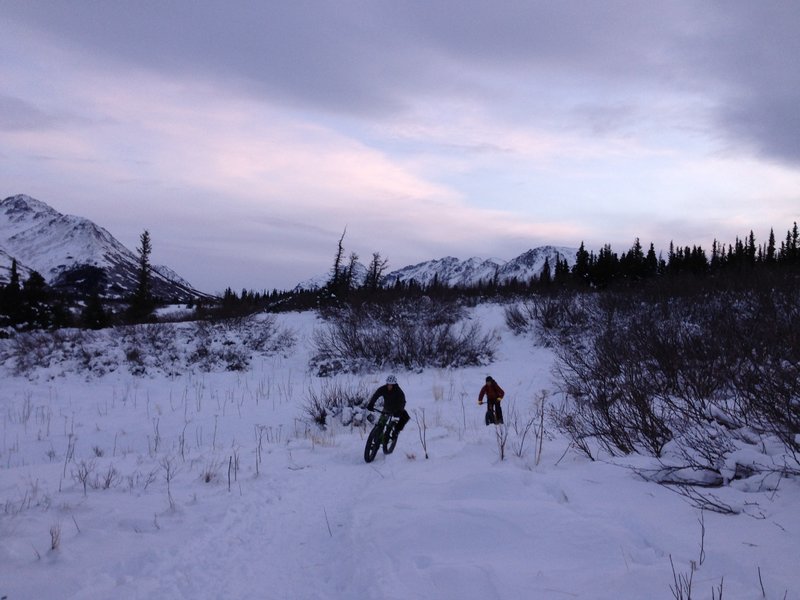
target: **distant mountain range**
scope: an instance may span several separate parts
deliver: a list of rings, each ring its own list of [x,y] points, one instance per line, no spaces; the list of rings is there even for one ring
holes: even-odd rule
[[[121,298],[131,295],[137,284],[138,256],[119,242],[106,230],[86,218],[62,214],[43,202],[26,195],[15,195],[0,201],[0,284],[8,283],[12,260],[16,258],[19,277],[24,281],[36,270],[54,288],[86,292],[98,284],[104,296]],[[382,284],[389,287],[399,281],[406,283],[413,281],[424,287],[435,281],[451,286],[470,286],[496,278],[504,284],[513,278],[525,282],[540,276],[547,259],[552,270],[560,258],[572,266],[575,261],[576,249],[563,247],[543,246],[528,251],[511,260],[472,258],[464,260],[452,257],[431,260],[390,272],[384,276]],[[211,296],[197,290],[172,270],[163,266],[153,266],[151,274],[154,294],[160,297],[184,301]],[[330,276],[326,274],[297,284],[295,290],[315,290],[324,286]],[[358,263],[354,275],[357,283],[363,282],[368,268]]]
[[[12,259],[16,259],[18,272],[24,282],[33,270],[42,275],[49,285],[59,289],[86,292],[98,285],[101,293],[108,297],[124,297],[130,295],[137,283],[138,256],[119,242],[106,230],[86,218],[62,214],[45,203],[25,195],[15,195],[0,201],[0,283],[8,283]],[[154,296],[184,301],[211,296],[193,288],[190,284],[167,267],[152,266],[151,279]]]
[[[527,251],[512,260],[506,261],[496,258],[484,259],[475,257],[464,260],[453,257],[448,257],[427,261],[393,271],[385,275],[382,282],[384,286],[394,285],[398,280],[404,283],[413,281],[422,286],[430,285],[435,279],[440,283],[452,286],[469,286],[493,280],[496,276],[499,283],[505,283],[515,278],[519,281],[526,282],[541,275],[547,260],[553,274],[557,260],[566,261],[571,267],[575,262],[577,249],[564,247],[542,246]],[[322,288],[329,279],[327,274],[299,283],[294,290],[313,290]],[[357,264],[355,271],[356,283],[362,283],[367,271],[365,265]]]

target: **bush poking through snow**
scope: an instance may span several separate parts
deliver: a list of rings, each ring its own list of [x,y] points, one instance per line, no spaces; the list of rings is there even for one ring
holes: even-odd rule
[[[50,548],[51,551],[56,551],[60,548],[61,538],[61,528],[60,524],[55,524],[50,527],[50,537],[51,541]]]
[[[570,325],[558,336],[557,367],[567,399],[563,408],[550,413],[556,427],[571,438],[573,444],[591,458],[599,450],[615,455],[643,452],[661,459],[654,476],[661,483],[719,485],[769,472],[800,473],[800,308],[796,290],[779,288],[761,292],[724,292],[664,298],[647,298],[641,295],[607,293],[590,303],[595,317],[582,335],[575,335]],[[783,445],[785,463],[775,467],[768,448]]]
[[[493,360],[498,341],[496,333],[483,333],[479,324],[465,322],[463,309],[457,305],[404,301],[386,305],[362,304],[329,311],[326,315],[328,322],[324,328],[314,331],[313,340],[316,351],[310,362],[320,377],[344,372],[357,373],[390,368],[417,370],[429,367],[444,368],[485,365]]]
[[[291,350],[297,341],[294,333],[278,325],[275,316],[262,316],[214,322],[178,323],[160,323],[117,327],[96,331],[60,330],[52,332],[22,333],[10,340],[0,340],[0,364],[10,362],[15,375],[35,376],[38,372],[52,370],[79,372],[91,376],[99,376],[124,369],[137,376],[164,374],[171,376],[193,370],[204,372],[221,371],[246,371],[255,355],[270,355]]]
[[[353,383],[347,383],[337,380],[323,381],[319,389],[310,388],[303,409],[307,417],[321,428],[327,427],[331,419],[338,419],[343,426],[361,426],[367,421],[366,404],[371,394],[363,382]]]

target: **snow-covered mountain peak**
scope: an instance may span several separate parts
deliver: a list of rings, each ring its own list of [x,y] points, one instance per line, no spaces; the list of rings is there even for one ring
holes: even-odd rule
[[[407,283],[413,280],[419,285],[426,286],[436,281],[451,286],[471,286],[497,279],[501,284],[513,279],[520,281],[528,281],[532,278],[540,276],[547,260],[551,269],[555,267],[556,260],[566,260],[568,264],[574,263],[575,250],[567,248],[548,246],[543,246],[528,251],[509,261],[496,258],[485,259],[478,257],[461,260],[451,256],[440,259],[431,260],[394,271],[386,276],[386,284],[390,285],[399,280]]]
[[[6,279],[12,257],[17,260],[19,270],[36,270],[53,286],[79,287],[85,276],[86,269],[99,269],[104,273],[106,294],[126,296],[135,288],[138,259],[136,255],[112,236],[108,231],[83,217],[62,214],[45,203],[26,195],[15,195],[0,201],[0,260],[0,278]],[[156,293],[165,297],[185,299],[205,295],[195,290],[168,268],[154,268],[153,286]]]

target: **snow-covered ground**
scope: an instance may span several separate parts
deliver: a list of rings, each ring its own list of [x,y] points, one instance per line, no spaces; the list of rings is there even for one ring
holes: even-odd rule
[[[365,430],[333,424],[324,432],[306,422],[303,408],[310,391],[325,384],[307,371],[312,330],[320,324],[311,313],[278,315],[278,324],[293,329],[299,342],[290,353],[254,361],[248,372],[135,377],[115,372],[93,380],[69,373],[29,380],[4,374],[0,390],[0,598],[11,600],[52,598],[399,599],[624,599],[673,598],[674,574],[689,577],[693,563],[692,598],[718,598],[721,584],[724,599],[800,598],[800,481],[787,479],[771,492],[749,493],[731,486],[714,492],[743,513],[735,516],[699,512],[670,490],[641,480],[619,460],[592,462],[567,448],[567,441],[551,431],[539,455],[531,433],[523,445],[507,417],[508,439],[502,461],[495,426],[485,426],[476,395],[488,373],[506,389],[505,410],[524,423],[545,391],[549,402],[560,402],[551,374],[552,352],[507,332],[499,306],[480,306],[473,312],[486,328],[496,328],[502,339],[496,363],[489,367],[397,373],[413,415],[393,454],[364,463]],[[344,383],[376,388],[386,374],[341,377]]]

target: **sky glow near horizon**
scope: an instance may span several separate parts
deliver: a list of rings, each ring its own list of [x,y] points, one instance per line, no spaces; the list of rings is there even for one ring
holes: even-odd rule
[[[709,248],[714,238],[728,244],[752,231],[761,243],[773,227],[779,241],[800,213],[800,7],[796,2],[656,3],[626,2],[440,2],[171,2],[2,2],[0,10],[0,197],[26,193],[65,213],[88,217],[133,249],[142,230],[152,233],[154,262],[168,265],[204,291],[286,288],[327,271],[345,226],[345,248],[368,261],[374,251],[389,259],[390,270],[442,256],[510,258],[543,244],[627,250],[636,238],[663,251],[672,242]]]

